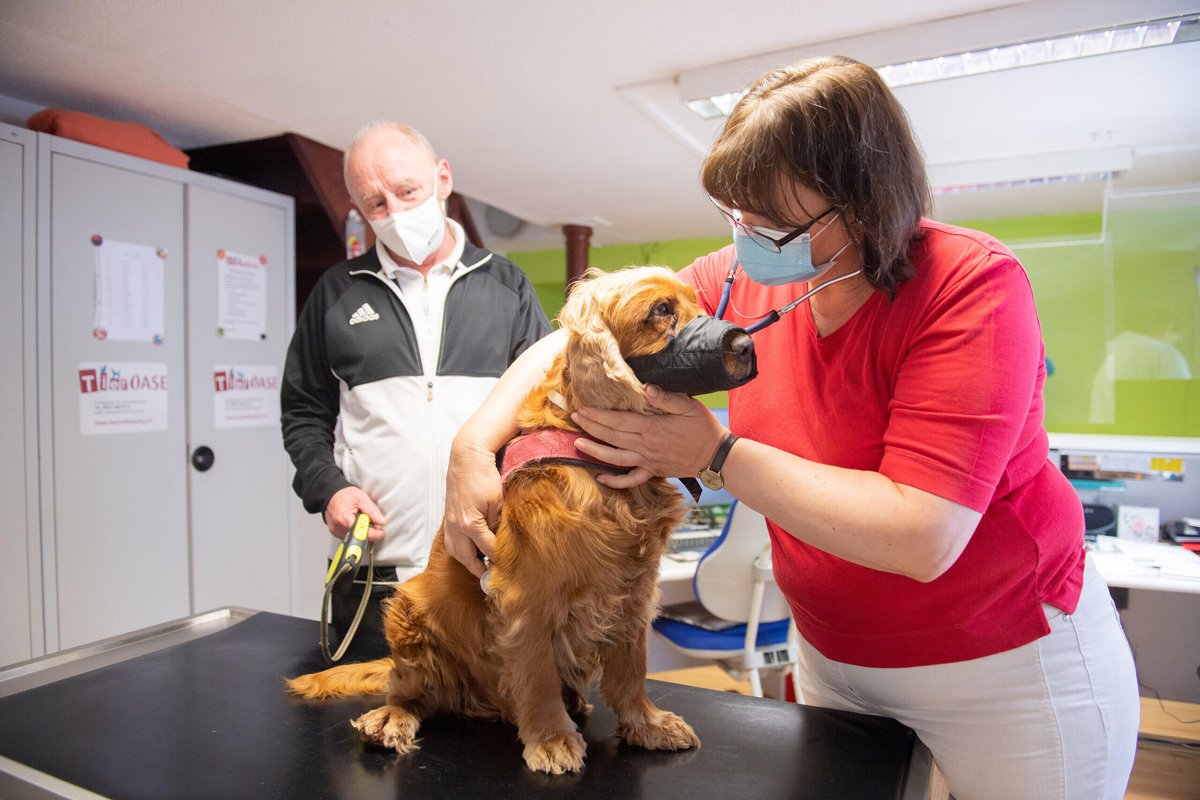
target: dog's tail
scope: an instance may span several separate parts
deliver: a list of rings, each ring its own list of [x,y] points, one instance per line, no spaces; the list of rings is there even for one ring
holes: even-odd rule
[[[286,681],[287,690],[293,694],[306,699],[324,699],[366,694],[385,694],[388,686],[388,677],[393,668],[393,661],[390,656],[373,661],[354,663],[336,666],[320,672],[303,675]]]

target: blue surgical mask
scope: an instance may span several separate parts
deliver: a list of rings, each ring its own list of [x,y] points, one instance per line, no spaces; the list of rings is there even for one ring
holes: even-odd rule
[[[837,251],[828,261],[818,265],[812,264],[811,249],[812,235],[807,232],[781,247],[779,253],[756,244],[743,230],[734,228],[734,240],[737,259],[740,266],[750,279],[761,285],[774,286],[797,282],[806,282],[823,276],[835,266],[837,257],[849,246],[849,242]],[[780,239],[785,234],[779,232]]]
[[[733,244],[738,256],[738,263],[751,280],[771,288],[787,283],[796,283],[819,278],[834,267],[838,258],[851,243],[847,242],[824,264],[812,264],[812,234],[801,234],[785,245],[778,253],[757,245],[739,229],[733,233]]]

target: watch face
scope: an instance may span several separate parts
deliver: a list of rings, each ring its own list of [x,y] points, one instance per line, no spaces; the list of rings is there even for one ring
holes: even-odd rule
[[[701,483],[707,488],[714,491],[722,489],[724,485],[723,478],[720,473],[708,468],[700,472],[698,476]]]

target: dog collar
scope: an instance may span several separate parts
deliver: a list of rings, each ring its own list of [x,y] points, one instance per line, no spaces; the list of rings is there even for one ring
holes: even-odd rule
[[[610,464],[577,450],[574,445],[579,438],[588,438],[582,432],[546,428],[516,437],[509,441],[497,456],[500,467],[502,484],[506,484],[511,474],[525,465],[535,462],[544,462],[599,467],[615,474],[627,474],[632,468]],[[691,495],[694,501],[699,502],[702,487],[695,477],[685,477],[679,479]]]
[[[499,455],[502,482],[506,483],[513,472],[528,464],[535,462],[546,462],[601,467],[610,472],[621,474],[627,473],[631,468],[610,464],[575,449],[575,442],[581,438],[587,438],[583,432],[546,428],[515,437],[506,444]]]

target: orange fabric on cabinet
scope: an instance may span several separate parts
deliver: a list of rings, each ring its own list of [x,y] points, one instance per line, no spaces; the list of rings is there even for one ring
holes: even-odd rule
[[[167,142],[158,132],[140,123],[115,121],[82,112],[56,108],[47,108],[32,115],[26,122],[30,129],[98,146],[181,168],[187,168],[190,159],[186,153]]]

